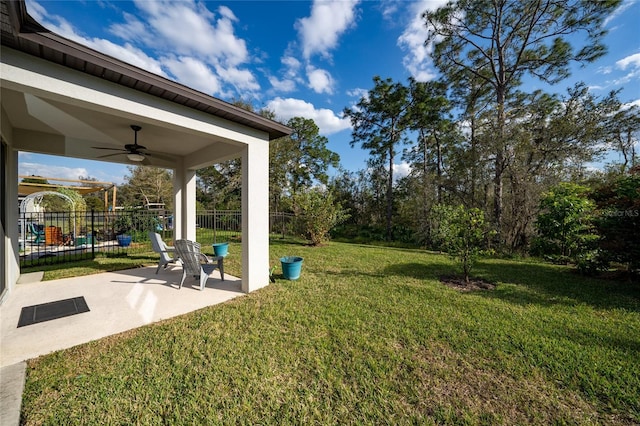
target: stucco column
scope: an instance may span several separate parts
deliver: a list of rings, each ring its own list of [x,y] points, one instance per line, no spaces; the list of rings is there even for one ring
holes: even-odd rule
[[[5,290],[0,296],[0,304],[7,295],[14,289],[20,273],[19,256],[18,227],[13,224],[18,224],[19,220],[18,205],[16,201],[18,197],[18,152],[12,149],[9,144],[6,152],[6,156],[2,165],[2,173],[5,173],[5,183],[6,187],[0,189],[3,193],[1,196],[5,197],[5,218],[4,229],[2,233],[0,256],[0,262],[3,262],[3,266],[0,270],[2,275],[0,279],[5,281]],[[11,131],[8,120],[2,123],[3,128],[2,131],[3,136]]]
[[[267,141],[257,141],[246,146],[243,151],[242,158],[242,290],[247,293],[265,286],[269,283],[269,210],[268,198],[269,186],[269,154]]]
[[[196,242],[196,172],[180,166],[174,169],[173,178],[174,202],[174,239],[187,239]]]

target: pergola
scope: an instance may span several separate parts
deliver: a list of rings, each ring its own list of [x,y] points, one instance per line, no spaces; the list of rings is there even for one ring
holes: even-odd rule
[[[0,300],[6,298],[19,278],[18,223],[17,201],[18,189],[18,151],[24,151],[95,160],[106,153],[95,146],[119,149],[133,142],[132,124],[142,128],[137,135],[139,143],[147,147],[151,154],[143,164],[173,169],[175,238],[196,239],[195,207],[196,173],[197,169],[235,158],[242,158],[242,288],[246,293],[268,284],[268,141],[292,133],[288,127],[91,49],[48,31],[27,14],[25,2],[1,0],[0,9],[2,22],[0,72],[1,105],[0,128],[1,139],[0,160],[1,164],[0,247],[2,251],[0,262]],[[126,155],[109,157],[110,161],[132,164]]]
[[[100,191],[104,191],[104,204],[105,208],[109,209],[109,191],[111,191],[111,208],[115,210],[116,204],[117,187],[113,182],[90,181],[79,179],[68,179],[51,177],[19,175],[18,192],[19,196],[27,196],[35,193],[47,191],[54,191],[60,188],[70,189],[81,195],[89,194]],[[28,179],[35,180],[43,180],[48,183],[27,182]]]

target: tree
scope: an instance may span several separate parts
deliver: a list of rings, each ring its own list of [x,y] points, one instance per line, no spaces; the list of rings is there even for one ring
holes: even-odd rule
[[[618,112],[609,119],[606,126],[609,131],[608,140],[611,147],[619,152],[622,157],[622,161],[619,165],[619,171],[622,175],[640,163],[640,159],[636,151],[636,147],[640,138],[640,108],[636,105],[626,108],[618,104]]]
[[[335,201],[331,192],[316,187],[296,193],[294,202],[296,207],[296,213],[300,215],[306,238],[310,240],[312,245],[316,246],[328,240],[329,233],[334,226],[341,223],[348,218],[347,213],[343,210],[341,205]]]
[[[619,4],[620,0],[594,1],[572,0],[562,1],[550,0],[495,1],[480,0],[462,0],[451,2],[434,12],[426,12],[423,16],[430,31],[427,42],[435,42],[435,48],[432,56],[436,65],[454,84],[470,73],[491,90],[495,100],[495,131],[493,179],[494,191],[494,204],[493,213],[495,226],[502,238],[503,188],[503,177],[509,161],[507,131],[508,115],[506,108],[508,98],[521,83],[522,78],[529,75],[549,83],[556,83],[569,75],[569,66],[572,61],[590,62],[602,56],[606,50],[601,40],[605,32],[602,22]],[[582,33],[586,35],[584,47],[576,49],[565,39],[573,33]]]
[[[468,209],[460,205],[454,208],[446,207],[440,211],[443,219],[439,226],[438,235],[449,254],[460,262],[465,281],[469,284],[471,271],[475,263],[481,252],[486,239],[490,232],[487,228],[485,221],[484,214],[482,210],[475,208]]]
[[[290,184],[291,192],[293,196],[302,188],[311,186],[316,181],[326,185],[328,181],[327,171],[329,166],[338,167],[340,157],[338,154],[326,148],[328,141],[326,137],[319,135],[319,128],[312,119],[308,119],[301,117],[293,117],[287,122],[287,126],[293,129],[293,133],[289,136],[292,142],[292,148],[289,154],[289,158],[286,175]]]
[[[580,83],[568,90],[568,94],[564,96],[551,95],[541,91],[531,93],[515,92],[507,104],[510,112],[510,119],[505,132],[509,139],[509,151],[510,158],[504,171],[505,185],[502,240],[506,249],[512,252],[527,250],[533,230],[533,223],[539,209],[539,201],[544,191],[564,180],[583,179],[585,174],[585,164],[596,159],[604,142],[606,117],[614,111],[611,95],[602,99],[591,95],[584,84]]]
[[[443,188],[444,158],[447,139],[451,136],[454,126],[449,116],[451,105],[446,96],[447,85],[442,82],[418,82],[412,78],[409,80],[410,102],[407,116],[409,128],[417,132],[418,136],[418,141],[413,150],[409,151],[405,157],[412,165],[412,170],[421,175],[424,201],[422,205],[426,208],[426,204],[428,182],[432,169],[435,173],[436,198],[438,203],[442,203]]]
[[[596,226],[602,238],[599,242],[599,246],[605,253],[608,259],[624,264],[630,272],[640,272],[640,166],[630,169],[630,173],[619,177],[614,181],[597,189],[593,195],[598,207],[598,216],[596,222]]]
[[[369,91],[367,96],[362,97],[354,108],[345,108],[344,112],[345,116],[350,118],[353,127],[351,147],[360,142],[363,149],[369,150],[373,164],[379,165],[387,163],[386,218],[386,235],[388,241],[393,239],[392,223],[393,209],[393,170],[398,144],[405,141],[405,132],[407,128],[408,88],[399,83],[395,83],[389,78],[384,80],[377,76],[373,78],[374,88]]]
[[[572,183],[561,183],[544,194],[540,202],[541,211],[537,218],[536,227],[539,235],[534,244],[534,253],[544,255],[556,261],[577,261],[579,256],[594,249],[598,239],[593,226],[595,203],[587,197],[588,188]]]
[[[228,161],[197,170],[197,198],[207,209],[236,209],[240,208],[241,202],[241,185],[242,181],[241,170],[241,159],[228,160]]]
[[[129,207],[144,206],[147,202],[158,203],[164,203],[166,208],[170,210],[173,208],[173,190],[172,175],[171,171],[162,168],[145,166],[128,166],[129,174],[125,176],[125,182],[118,192],[118,197],[120,204]]]
[[[340,160],[339,155],[327,148],[328,139],[319,134],[319,129],[313,120],[302,117],[292,117],[286,124],[293,129],[292,135],[270,142],[270,183],[272,195],[272,208],[277,211],[282,209],[282,197],[287,196],[295,197],[297,193],[310,187],[316,183],[321,183],[325,185],[328,183],[328,170],[330,166],[337,168]]]

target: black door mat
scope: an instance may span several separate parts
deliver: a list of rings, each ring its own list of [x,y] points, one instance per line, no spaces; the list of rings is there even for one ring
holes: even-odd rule
[[[17,327],[21,327],[73,315],[90,311],[83,296],[74,298],[51,302],[22,308],[19,322]]]

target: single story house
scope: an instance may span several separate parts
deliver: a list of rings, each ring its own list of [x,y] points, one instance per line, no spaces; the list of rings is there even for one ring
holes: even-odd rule
[[[195,202],[197,169],[235,158],[242,158],[242,291],[249,292],[269,284],[268,209],[268,145],[270,140],[291,134],[288,127],[94,50],[49,31],[28,15],[24,1],[1,0],[0,4],[1,22],[0,88],[1,92],[0,131],[0,304],[10,295],[20,275],[18,235],[18,152],[22,151],[94,160],[106,153],[95,146],[120,149],[134,141],[132,125],[142,127],[136,134],[152,155],[144,157],[144,163],[173,170],[175,238],[196,239]],[[108,157],[115,162],[135,161],[126,155]]]

